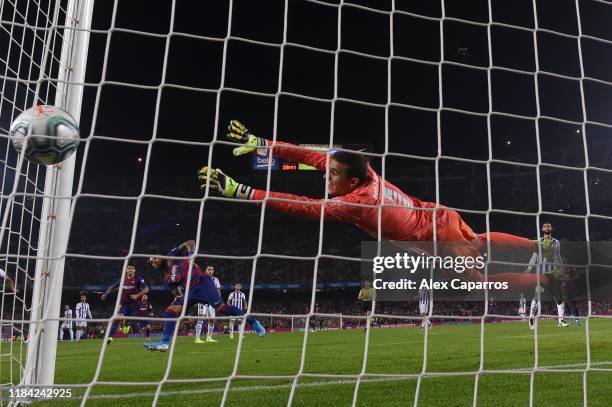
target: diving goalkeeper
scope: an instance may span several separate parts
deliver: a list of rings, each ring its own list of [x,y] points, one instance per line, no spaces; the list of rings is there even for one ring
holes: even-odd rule
[[[534,241],[513,235],[497,232],[477,234],[462,219],[456,211],[434,203],[421,201],[406,194],[388,180],[384,180],[373,170],[365,156],[345,151],[338,151],[329,157],[329,176],[327,182],[328,201],[283,193],[270,191],[266,206],[287,214],[310,219],[320,219],[322,206],[325,221],[351,222],[374,237],[378,235],[378,212],[380,207],[381,238],[385,240],[402,241],[434,241],[434,210],[435,214],[437,241],[463,242],[467,244],[453,245],[456,252],[447,255],[478,256],[490,240],[492,248],[509,250],[518,249],[533,252],[536,247]],[[327,170],[327,155],[310,149],[278,141],[273,146],[271,141],[255,136],[240,121],[232,120],[229,125],[228,139],[243,144],[232,151],[235,156],[251,153],[259,148],[273,148],[272,154],[287,160],[307,164],[323,171]],[[263,201],[266,197],[266,192],[237,182],[221,170],[204,167],[197,171],[203,190],[208,182],[210,189],[228,198]],[[519,290],[535,287],[538,276],[516,272],[489,274],[488,281],[508,282],[513,289]],[[555,292],[560,289],[560,275],[539,275],[541,285]],[[479,269],[473,268],[463,272],[463,280],[480,282],[486,279]]]

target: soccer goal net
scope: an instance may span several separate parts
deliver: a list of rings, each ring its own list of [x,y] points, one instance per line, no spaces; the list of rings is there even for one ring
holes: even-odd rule
[[[83,76],[85,68],[91,11],[91,3],[87,1],[43,1],[35,2],[14,0],[0,3],[0,42],[2,86],[0,105],[0,126],[2,134],[2,198],[0,202],[2,262],[0,266],[7,275],[2,284],[1,314],[2,318],[0,376],[3,403],[12,401],[4,390],[16,385],[52,385],[62,284],[63,267],[70,214],[74,158],[56,166],[46,168],[26,161],[12,149],[9,137],[9,128],[14,118],[23,111],[37,105],[54,105],[62,107],[78,117],[80,113]]]
[[[3,402],[10,399],[6,391],[16,385],[53,385],[71,389],[70,396],[84,403],[163,405],[167,403],[327,405],[442,405],[450,396],[467,405],[539,404],[566,379],[578,390],[567,396],[577,404],[610,399],[610,302],[606,300],[606,278],[599,279],[595,298],[586,271],[573,301],[582,327],[556,331],[558,310],[550,298],[525,291],[527,310],[533,296],[538,304],[533,332],[519,313],[519,296],[494,300],[488,291],[473,301],[439,301],[431,293],[425,312],[419,312],[419,297],[384,303],[363,284],[361,241],[385,241],[380,206],[371,231],[356,214],[346,222],[327,222],[322,208],[338,206],[329,193],[337,175],[282,156],[263,146],[246,157],[233,157],[232,150],[240,145],[224,136],[230,120],[240,120],[259,137],[326,153],[326,166],[336,150],[365,155],[379,178],[417,199],[456,210],[475,232],[499,231],[538,240],[544,222],[554,225],[554,236],[562,241],[611,240],[612,120],[607,108],[612,100],[612,4],[599,0],[428,2],[393,0],[158,1],[14,0],[0,1],[0,124],[3,152],[0,244],[3,268],[19,290],[13,292],[5,278],[1,303],[0,378]],[[159,340],[168,319],[160,315],[181,293],[167,290],[162,271],[149,267],[150,256],[160,256],[162,264],[171,249],[193,238],[196,248],[189,260],[189,276],[212,265],[224,300],[241,285],[246,313],[260,320],[269,333],[262,339],[247,331],[246,319],[219,315],[209,318],[186,306],[179,311],[167,353],[147,353],[139,329]],[[67,161],[47,169],[25,161],[9,146],[8,129],[15,115],[36,104],[57,104],[79,118],[83,146]],[[202,167],[219,168],[239,182],[264,192],[259,201],[221,197],[195,174]],[[57,343],[64,305],[73,309],[85,294],[92,316],[79,343]],[[133,265],[146,284],[153,312],[122,316],[127,264]],[[282,202],[315,207],[308,220],[277,211]],[[210,320],[213,342],[194,345],[195,324]],[[395,190],[382,190],[393,204],[407,205]],[[528,258],[502,265],[516,272],[524,271]],[[119,279],[118,296],[100,296]],[[321,198],[325,204],[304,200],[303,195]],[[296,194],[278,198],[272,190]]]

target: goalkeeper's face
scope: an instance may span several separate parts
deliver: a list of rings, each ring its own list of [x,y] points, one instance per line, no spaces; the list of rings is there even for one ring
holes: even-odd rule
[[[354,177],[349,177],[347,171],[347,166],[332,158],[330,159],[329,176],[327,187],[328,195],[331,197],[347,195],[356,189],[359,185],[359,179]]]

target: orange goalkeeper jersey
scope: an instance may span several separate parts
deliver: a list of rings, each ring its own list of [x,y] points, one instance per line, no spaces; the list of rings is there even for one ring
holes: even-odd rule
[[[407,195],[389,181],[384,181],[369,165],[367,181],[348,195],[335,197],[325,202],[321,199],[316,199],[284,193],[270,191],[269,197],[287,199],[292,201],[269,199],[266,205],[275,210],[300,217],[319,219],[321,215],[321,205],[324,205],[325,220],[351,222],[374,237],[378,237],[378,207],[381,212],[381,240],[414,241],[433,241],[433,210],[435,203],[424,202]],[[438,240],[472,240],[476,238],[475,234],[454,211],[439,206],[436,217],[437,235]],[[283,142],[276,142],[273,151],[273,155],[292,161],[310,165],[322,171],[326,171],[326,154]],[[255,190],[251,199],[260,200],[266,198],[266,190]],[[461,236],[448,236],[448,229],[458,230]]]

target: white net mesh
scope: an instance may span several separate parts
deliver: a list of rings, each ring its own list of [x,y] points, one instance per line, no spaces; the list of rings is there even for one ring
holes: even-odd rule
[[[422,345],[422,367],[415,373],[375,373],[372,366],[372,319],[338,308],[324,313],[317,308],[322,288],[331,286],[330,262],[350,269],[360,263],[359,252],[337,248],[338,233],[351,234],[319,220],[311,253],[268,243],[269,236],[285,228],[309,228],[274,216],[266,207],[269,197],[253,212],[249,203],[231,203],[206,190],[204,196],[173,179],[190,175],[201,163],[213,167],[234,145],[226,141],[222,131],[228,119],[245,114],[250,127],[268,129],[274,142],[292,133],[326,145],[369,144],[369,154],[382,179],[423,192],[423,198],[454,209],[488,232],[504,222],[499,217],[517,220],[519,230],[532,237],[545,216],[571,224],[565,228],[574,240],[590,240],[611,217],[599,184],[609,178],[611,147],[590,141],[589,134],[604,137],[612,122],[599,106],[609,94],[612,76],[596,67],[596,55],[612,45],[612,34],[597,24],[612,8],[607,1],[564,1],[559,22],[555,23],[555,6],[545,1],[520,1],[515,15],[500,1],[483,1],[470,12],[447,2],[424,4],[298,0],[275,2],[269,13],[254,9],[244,1],[229,1],[221,7],[190,7],[175,1],[159,2],[150,21],[144,22],[125,0],[96,5],[82,127],[86,141],[74,201],[75,205],[65,284],[69,296],[83,288],[95,291],[131,258],[144,259],[176,244],[160,234],[196,239],[199,256],[250,271],[232,275],[248,283],[248,312],[271,326],[281,320],[293,330],[302,330],[297,371],[290,374],[240,374],[245,341],[240,336],[229,373],[218,377],[176,377],[179,324],[160,379],[104,378],[109,348],[104,342],[95,357],[93,377],[70,386],[85,388],[81,404],[95,397],[95,386],[145,386],[153,404],[161,403],[169,386],[188,384],[224,384],[216,388],[223,406],[245,380],[286,381],[288,405],[297,405],[296,393],[312,379],[352,385],[352,405],[359,405],[364,382],[415,380],[414,405],[422,404],[422,381],[433,376],[473,376],[473,405],[479,405],[481,377],[486,374],[522,374],[530,376],[529,404],[533,405],[536,372],[582,372],[584,406],[588,401],[587,372],[599,370],[591,364],[589,325],[594,316],[588,303],[585,363],[578,366],[540,366],[538,328],[536,324],[533,365],[525,369],[490,369],[486,363],[485,321],[501,316],[486,310],[467,316],[430,311],[429,318],[480,323],[478,363],[475,369],[447,372],[430,370],[431,332],[426,328]],[[59,50],[65,6],[60,2],[10,2],[1,2],[2,99],[0,103],[0,125],[4,135],[15,114],[34,104],[53,102]],[[40,217],[44,172],[31,163],[15,169],[16,157],[4,139],[2,194],[4,267],[23,291],[15,296],[5,289],[2,299],[2,337],[22,335],[28,311],[27,301]],[[311,330],[314,318],[327,321],[330,328],[364,324],[363,353],[348,355],[360,365],[354,373],[317,373],[307,362],[312,349]],[[309,293],[298,301],[305,307],[281,312],[264,304],[272,299],[254,289],[273,267],[311,272],[295,278]],[[1,384],[18,383],[24,355],[20,341],[2,343]],[[265,174],[243,176],[267,191],[293,186],[267,164]],[[385,313],[374,300],[374,318],[399,323],[416,320],[405,308]],[[576,131],[580,140],[562,151],[552,148],[558,129]],[[257,237],[248,243],[218,237],[226,227],[236,227],[241,235]],[[517,188],[530,190],[532,202],[518,202],[507,194]],[[397,169],[402,161],[426,165],[409,174]],[[560,49],[568,49],[569,68],[554,58]],[[481,185],[465,192],[457,185],[468,178]],[[467,150],[451,138],[464,138],[475,145]],[[178,219],[172,232],[158,219]],[[184,229],[174,212],[189,213]],[[127,168],[118,162],[138,158],[138,166]],[[116,222],[110,238],[101,223]],[[248,246],[253,250],[225,250],[232,244]],[[186,322],[190,310],[184,308],[177,321]],[[79,270],[96,270],[84,281]],[[116,169],[109,168],[109,153],[116,162]],[[128,214],[131,219],[112,215],[113,211]],[[100,319],[104,329],[115,320]],[[196,150],[201,162],[190,161]],[[318,16],[320,26],[307,23]],[[379,209],[378,240],[382,240]],[[119,299],[111,313],[117,318]],[[539,311],[541,317],[557,317]]]

